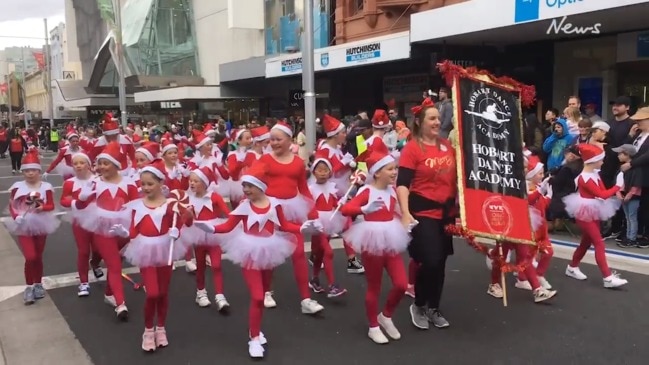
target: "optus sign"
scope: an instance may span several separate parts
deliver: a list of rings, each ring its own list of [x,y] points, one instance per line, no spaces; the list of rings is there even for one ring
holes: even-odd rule
[[[566,8],[572,5],[581,4],[588,2],[588,0],[515,0],[515,23],[532,21],[542,19],[542,13],[546,13],[541,8],[545,8],[550,12],[554,12],[560,9]]]

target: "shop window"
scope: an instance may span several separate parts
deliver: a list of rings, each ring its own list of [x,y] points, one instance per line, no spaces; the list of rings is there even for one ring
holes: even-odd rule
[[[301,37],[304,23],[303,18],[304,14],[303,1],[297,0],[265,0],[265,50],[267,55],[271,55],[300,52],[301,48]],[[331,0],[320,0],[314,2],[313,20],[314,24],[314,48],[320,48],[327,47],[330,43],[332,35],[331,33],[330,20],[333,15],[331,11]]]
[[[364,6],[364,0],[353,0],[349,2],[350,6],[350,14],[352,15],[356,15],[360,13],[362,13]]]

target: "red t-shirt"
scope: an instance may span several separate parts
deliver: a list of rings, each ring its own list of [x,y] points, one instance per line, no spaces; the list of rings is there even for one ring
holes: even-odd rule
[[[2,129],[1,131],[0,129],[0,142],[6,142],[7,140],[7,131],[6,129]]]
[[[399,167],[410,169],[414,171],[414,175],[409,188],[410,192],[439,203],[444,203],[451,199],[455,198],[457,194],[457,172],[455,151],[451,145],[447,140],[440,140],[440,146],[435,146],[425,145],[421,146],[417,140],[413,139],[406,144],[401,152],[399,163]],[[442,209],[434,209],[425,211],[417,212],[416,215],[437,219],[442,219]]]

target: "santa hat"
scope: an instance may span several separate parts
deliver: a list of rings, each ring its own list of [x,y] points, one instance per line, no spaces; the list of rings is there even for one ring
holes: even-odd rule
[[[77,152],[72,155],[72,158],[73,162],[75,158],[80,158],[84,159],[90,166],[92,163],[90,158],[86,153],[82,152]]]
[[[149,161],[152,161],[158,158],[160,153],[160,146],[158,143],[154,142],[145,142],[141,147],[137,148],[135,152],[137,152],[141,153],[146,156]]]
[[[313,162],[311,166],[311,172],[315,172],[314,171],[316,167],[319,163],[323,163],[331,170],[329,171],[333,171],[332,165],[331,164],[328,159],[327,159],[323,157],[318,157],[318,153],[315,154],[316,158]]]
[[[162,147],[161,152],[163,155],[167,152],[173,149],[179,149],[177,145],[173,143],[170,139],[164,139],[166,140],[162,140],[161,145]]]
[[[204,183],[206,187],[210,186],[211,183],[216,181],[217,180],[214,174],[213,169],[208,166],[204,166],[204,167],[197,169],[192,170],[191,173],[192,173],[196,176]]]
[[[327,137],[332,137],[346,129],[343,123],[337,119],[327,114],[323,115],[323,127]]]
[[[215,134],[216,134],[217,131],[215,130],[213,125],[211,123],[207,123],[203,126],[203,130],[202,133],[208,136]]]
[[[104,135],[114,135],[119,134],[119,126],[118,121],[111,113],[107,113],[104,118],[101,128]]]
[[[134,130],[134,124],[132,123],[128,123],[125,129],[126,131],[130,131],[133,132]]]
[[[164,140],[171,140],[172,138],[172,134],[169,132],[165,132],[161,137],[161,141]]]
[[[247,129],[233,129],[231,135],[231,141],[236,142],[243,134],[245,132],[250,131]]]
[[[525,176],[527,180],[530,180],[540,172],[543,171],[544,166],[543,164],[537,156],[530,156],[527,160],[527,172]]]
[[[121,170],[127,169],[127,155],[122,151],[120,143],[116,141],[112,141],[107,144],[102,152],[97,156],[97,160],[101,159],[105,159],[109,161],[115,165]]]
[[[269,129],[265,126],[262,126],[251,129],[251,132],[253,139],[254,142],[258,142],[266,140],[270,138],[270,133]]]
[[[290,137],[292,138],[293,136],[293,131],[291,127],[285,122],[281,121],[279,121],[270,129],[273,130],[277,130],[281,131],[286,134]]]
[[[30,149],[25,155],[22,159],[21,166],[20,170],[23,171],[29,169],[33,169],[42,170],[39,157],[39,152],[35,149]]]
[[[391,125],[390,122],[388,115],[386,111],[382,109],[379,109],[375,110],[374,114],[371,120],[373,128],[382,129],[387,128]]]
[[[73,130],[72,130],[66,135],[66,139],[69,140],[72,138],[77,137],[75,138],[80,138],[79,134],[77,133]]]
[[[197,130],[194,134],[194,140],[196,149],[198,149],[207,144],[212,142],[212,139],[203,133]]]
[[[157,159],[155,160],[154,160],[149,164],[142,168],[140,172],[140,175],[145,172],[149,172],[155,176],[160,180],[165,180],[166,176],[166,168],[162,159]]]
[[[605,153],[603,149],[595,145],[587,143],[580,143],[578,147],[581,157],[585,164],[597,162],[603,160],[605,156]]]
[[[395,162],[395,159],[392,157],[384,144],[378,144],[369,148],[357,157],[357,162],[365,162],[367,165],[369,176],[372,176],[377,173],[380,169],[384,167],[390,163]]]
[[[267,190],[266,174],[267,169],[265,164],[261,163],[256,163],[251,166],[241,178],[241,181],[256,186],[264,192]]]

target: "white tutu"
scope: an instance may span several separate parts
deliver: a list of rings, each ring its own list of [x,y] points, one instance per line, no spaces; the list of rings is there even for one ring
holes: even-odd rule
[[[221,245],[225,240],[230,238],[230,233],[226,234],[209,234],[201,230],[194,225],[187,227],[183,227],[178,241],[182,241],[185,246],[205,245],[214,246]],[[214,226],[224,223],[228,219],[221,218],[218,218],[206,221],[200,221],[194,220],[194,223],[199,222],[204,222]]]
[[[139,235],[130,241],[123,251],[123,256],[133,265],[139,267],[152,267],[165,266],[168,264],[169,252],[171,241],[170,237],[166,235],[151,237]],[[179,240],[175,241],[172,253],[172,262],[181,258],[187,253],[187,247]]]
[[[130,226],[132,209],[125,209],[117,211],[112,211],[100,208],[95,203],[91,203],[87,208],[83,210],[83,214],[79,214],[76,218],[79,225],[86,230],[103,236],[111,236],[109,232],[114,225],[121,225],[128,229]]]
[[[563,198],[563,201],[566,207],[566,211],[568,215],[582,221],[606,221],[615,215],[621,205],[621,200],[613,197],[605,200],[601,199],[589,199],[581,197],[578,192],[569,195]]]
[[[261,236],[255,236],[244,233],[242,229],[234,229],[235,236],[222,246],[228,260],[245,268],[260,270],[272,269],[282,264],[286,259],[292,255],[296,247],[295,236],[289,233],[277,231],[273,234],[265,237]]]
[[[244,199],[244,196],[242,184],[241,180],[237,181],[233,180],[229,180],[229,186],[230,190],[229,193],[229,197],[231,202],[239,202]]]
[[[544,218],[541,213],[538,209],[532,206],[529,206],[529,211],[532,228],[535,233],[543,224]]]
[[[318,211],[320,221],[324,228],[324,233],[328,236],[341,233],[345,228],[348,221],[348,218],[344,216],[339,212],[333,215],[333,211]],[[330,218],[333,216],[333,219]]]
[[[274,198],[282,208],[284,214],[287,220],[293,222],[302,223],[308,220],[308,214],[314,206],[314,202],[306,198],[303,195],[299,194],[292,198],[288,199],[284,199]]]
[[[20,226],[12,219],[5,220],[5,226],[10,233],[17,236],[31,236],[48,235],[56,231],[60,225],[60,221],[50,212],[46,212],[42,213],[28,213],[24,214],[24,221]]]
[[[356,252],[366,252],[374,255],[393,254],[397,254],[406,250],[411,239],[410,235],[398,219],[394,219],[390,221],[367,221],[363,220],[357,221],[346,231],[342,235],[344,240],[350,244]]]

